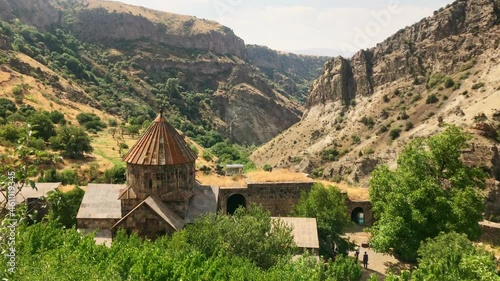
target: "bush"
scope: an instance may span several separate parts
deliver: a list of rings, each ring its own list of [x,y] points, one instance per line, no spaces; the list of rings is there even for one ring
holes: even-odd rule
[[[324,161],[337,161],[339,157],[340,153],[339,152],[336,148],[329,148],[331,149],[326,149],[321,152],[321,159]]]
[[[405,131],[411,131],[409,130],[413,129],[414,126],[412,122],[410,121],[406,123],[405,126]]]
[[[374,127],[375,123],[372,117],[368,117],[364,116],[361,120],[362,123],[370,129],[372,129]]]
[[[213,156],[212,155],[209,150],[205,149],[204,151],[203,149],[202,156],[202,157],[204,160],[209,162],[212,161]]]
[[[452,81],[454,80],[450,77],[446,77],[446,79],[444,81],[444,86],[448,89],[454,86],[455,86],[455,81]]]
[[[125,166],[116,166],[116,165],[111,168],[104,171],[103,175],[97,178],[94,182],[98,183],[117,184],[122,184],[126,182],[126,170]]]
[[[41,176],[38,179],[39,182],[60,182],[64,185],[78,185],[79,183],[78,175],[76,171],[74,170],[63,170],[62,172],[58,172],[53,168],[51,168],[51,169],[43,171]]]
[[[271,172],[273,168],[270,164],[265,164],[263,167],[263,169],[264,171]]]
[[[395,128],[391,130],[389,135],[392,140],[394,140],[400,137],[401,129],[397,128]]]
[[[437,103],[439,100],[435,94],[432,94],[428,96],[426,100],[426,104],[430,104]]]
[[[49,113],[49,117],[54,124],[59,124],[63,125],[67,123],[66,122],[64,114],[59,111],[56,110]]]
[[[476,90],[481,88],[485,86],[485,83],[481,82],[474,84],[472,87],[473,90]]]
[[[76,117],[80,125],[82,125],[87,130],[88,130],[92,129],[96,131],[100,131],[108,126],[105,123],[101,121],[100,117],[93,113],[80,113]]]
[[[5,118],[14,113],[17,111],[17,107],[16,107],[15,103],[8,99],[4,98],[0,98],[0,117]]]

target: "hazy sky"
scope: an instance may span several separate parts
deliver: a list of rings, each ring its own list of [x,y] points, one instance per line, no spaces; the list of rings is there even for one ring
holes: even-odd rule
[[[154,9],[195,16],[216,21],[229,27],[248,44],[255,44],[264,45],[279,50],[329,49],[351,52],[370,47],[383,40],[401,28],[414,23],[425,17],[432,15],[433,11],[454,1],[452,0],[358,0],[353,1],[327,0],[280,0],[274,1],[252,0],[119,0],[122,2]]]

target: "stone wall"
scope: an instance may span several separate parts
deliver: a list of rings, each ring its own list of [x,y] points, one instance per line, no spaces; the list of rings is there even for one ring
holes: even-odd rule
[[[499,246],[500,244],[500,223],[496,223],[488,222],[485,221],[480,223],[482,230],[482,235],[480,241],[483,242],[490,243],[493,245]]]
[[[112,226],[120,220],[118,219],[101,219],[89,218],[87,219],[83,218],[79,218],[77,221],[77,228],[80,229],[111,229]]]
[[[161,196],[166,194],[172,191],[176,188],[180,188],[186,190],[191,190],[195,183],[195,167],[194,162],[178,165],[173,165],[151,166],[127,164],[127,184],[133,188],[135,193],[139,199],[146,199],[149,195],[154,194]]]
[[[294,205],[299,201],[302,191],[309,192],[314,182],[282,182],[280,183],[248,183],[247,187],[235,188],[221,188],[219,192],[219,209],[226,214],[227,210],[227,204],[228,200],[232,195],[239,194],[245,197],[247,208],[251,204],[261,205],[265,211],[266,210],[270,212],[272,216],[288,216],[291,212]]]
[[[351,218],[353,216],[353,212],[358,208],[360,208],[363,210],[364,218],[364,222],[363,226],[371,226],[373,223],[373,218],[372,205],[370,201],[352,201],[348,198],[346,198],[346,203],[348,210],[348,214]]]

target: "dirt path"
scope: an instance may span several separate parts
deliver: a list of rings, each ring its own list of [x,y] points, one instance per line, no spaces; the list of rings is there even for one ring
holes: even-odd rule
[[[363,256],[365,252],[368,254],[368,265],[367,269],[363,269],[363,276],[361,280],[367,280],[372,274],[376,274],[379,278],[379,280],[383,280],[386,276],[388,272],[393,272],[397,273],[402,270],[409,269],[411,265],[403,263],[391,256],[387,254],[378,253],[369,247],[360,247],[359,261],[361,265],[362,263]],[[358,227],[349,232],[345,234],[352,241],[358,245],[367,244],[369,239],[369,233],[363,232],[362,228]],[[355,252],[353,251],[348,254],[351,256],[355,256]]]

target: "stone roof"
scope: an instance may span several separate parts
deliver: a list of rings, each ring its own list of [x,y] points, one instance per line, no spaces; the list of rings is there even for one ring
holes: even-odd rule
[[[125,188],[125,185],[113,184],[89,184],[82,200],[77,216],[80,219],[117,219],[121,218],[121,201],[118,199],[121,191]]]
[[[193,162],[196,160],[197,156],[190,148],[179,133],[168,123],[161,112],[158,116],[135,145],[130,150],[124,158],[124,161],[130,164],[145,165],[173,165]]]
[[[316,218],[309,218],[287,217],[272,217],[273,220],[280,220],[286,224],[292,227],[292,233],[294,241],[299,248],[319,249],[319,241],[318,236]]]
[[[36,189],[34,189],[29,185],[27,185],[22,188],[21,192],[16,195],[16,201],[17,203],[24,202],[26,199],[31,198],[38,198],[43,196],[47,196],[49,192],[54,190],[61,186],[61,182],[56,182],[58,183],[35,183]],[[5,199],[1,197],[2,201]]]
[[[116,227],[121,224],[124,220],[135,212],[139,208],[144,204],[148,206],[156,213],[176,231],[181,230],[184,226],[184,220],[173,211],[165,205],[157,195],[151,195],[140,203],[126,215],[115,224],[112,229]]]

